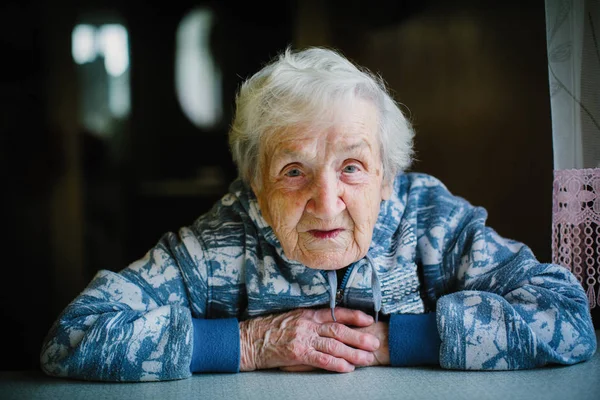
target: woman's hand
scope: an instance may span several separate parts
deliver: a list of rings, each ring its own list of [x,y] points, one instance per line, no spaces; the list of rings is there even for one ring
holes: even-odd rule
[[[289,370],[304,370],[315,368],[339,372],[352,372],[356,366],[374,365],[377,361],[373,353],[379,349],[381,343],[374,333],[360,330],[373,325],[373,318],[361,311],[342,308],[335,308],[337,322],[332,321],[330,309],[299,309],[284,313],[260,317],[240,322],[241,357],[240,370],[247,371],[280,367]],[[351,328],[345,325],[356,327]]]
[[[378,349],[373,352],[375,358],[373,363],[369,364],[369,366],[382,365],[389,365],[390,363],[389,347],[388,342],[389,328],[389,324],[386,322],[379,322],[365,327],[355,328],[357,331],[370,334],[378,338],[380,345]]]
[[[369,333],[378,338],[380,344],[379,348],[372,353],[374,355],[373,362],[372,362],[366,366],[388,365],[390,364],[390,360],[388,340],[388,335],[389,325],[385,322],[379,322],[376,324],[372,324],[368,326],[359,328],[353,328],[360,332],[365,333]],[[296,366],[284,367],[280,369],[290,372],[305,372],[314,370],[316,368],[306,365],[300,365]]]

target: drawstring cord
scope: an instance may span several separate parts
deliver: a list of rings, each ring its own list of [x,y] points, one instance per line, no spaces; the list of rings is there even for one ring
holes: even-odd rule
[[[378,321],[379,313],[381,309],[382,305],[382,301],[381,286],[379,279],[376,272],[375,264],[372,258],[367,254],[366,257],[371,266],[372,276],[372,287],[373,297],[375,316],[375,323],[379,322]]]
[[[372,289],[374,306],[375,316],[375,323],[377,323],[382,304],[381,284],[376,272],[375,264],[372,258],[367,253],[366,258],[370,265],[372,274]],[[327,276],[329,283],[329,291],[331,315],[334,322],[337,322],[334,311],[336,306],[337,278],[337,274],[335,270],[330,270],[327,272]]]
[[[330,302],[330,306],[332,318],[334,322],[337,322],[336,319],[334,311],[336,304],[335,305],[336,300],[337,284],[337,274],[335,270],[329,270],[327,274],[330,288],[329,287]]]

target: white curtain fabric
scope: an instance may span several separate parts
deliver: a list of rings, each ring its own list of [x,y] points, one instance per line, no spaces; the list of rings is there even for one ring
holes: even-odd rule
[[[556,170],[569,169],[596,168],[600,167],[600,51],[598,43],[600,39],[600,0],[546,0],[546,20],[553,135],[554,165]]]
[[[600,47],[600,0],[545,0],[546,14],[548,63],[551,103],[554,162],[553,213],[553,232],[552,236],[553,262],[563,265],[573,271],[586,290],[591,308],[600,305]]]

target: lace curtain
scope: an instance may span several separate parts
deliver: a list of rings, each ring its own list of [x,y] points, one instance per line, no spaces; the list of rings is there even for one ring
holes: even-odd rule
[[[553,223],[552,244],[553,262],[564,266],[573,271],[586,291],[591,308],[600,307],[600,50],[598,42],[600,38],[600,0],[546,0],[547,47],[551,102],[554,160],[553,208]]]

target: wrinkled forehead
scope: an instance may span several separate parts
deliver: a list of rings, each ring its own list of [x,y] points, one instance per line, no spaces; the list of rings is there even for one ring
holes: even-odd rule
[[[295,118],[291,119],[292,123],[285,125],[276,125],[261,139],[261,148],[262,152],[268,152],[283,141],[299,141],[316,139],[329,135],[333,132],[341,134],[337,136],[352,142],[353,136],[368,141],[371,145],[380,144],[379,132],[380,128],[378,110],[372,102],[361,99],[353,99],[353,101],[339,101],[326,107],[310,111],[306,110]]]

